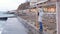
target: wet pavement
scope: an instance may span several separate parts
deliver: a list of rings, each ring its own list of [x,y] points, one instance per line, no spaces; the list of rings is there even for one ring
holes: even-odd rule
[[[1,23],[0,28],[0,34],[28,34],[28,30],[24,27],[20,21],[17,21],[19,20],[15,17],[16,18],[8,18],[8,20],[6,21],[0,21],[0,25]]]

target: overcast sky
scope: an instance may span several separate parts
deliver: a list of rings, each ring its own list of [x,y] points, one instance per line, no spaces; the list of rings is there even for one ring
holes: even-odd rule
[[[20,4],[25,2],[27,0],[0,0],[0,11],[4,11],[13,10],[17,9],[17,8]]]

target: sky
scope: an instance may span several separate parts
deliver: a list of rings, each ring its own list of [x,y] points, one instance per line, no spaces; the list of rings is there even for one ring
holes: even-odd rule
[[[20,4],[26,2],[26,0],[0,0],[0,11],[7,11],[12,10],[16,10]]]

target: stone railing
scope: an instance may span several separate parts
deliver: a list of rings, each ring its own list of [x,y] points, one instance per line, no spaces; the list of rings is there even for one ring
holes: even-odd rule
[[[27,34],[40,34],[40,31],[33,25],[28,22],[26,22],[28,21],[21,18],[19,16],[18,19],[29,31],[29,33]]]

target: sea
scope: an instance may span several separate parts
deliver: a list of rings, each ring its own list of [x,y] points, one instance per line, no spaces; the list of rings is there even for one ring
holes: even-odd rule
[[[5,26],[7,20],[0,20],[0,34],[1,34]],[[9,18],[15,16],[14,14],[7,14],[4,12],[0,12],[0,18],[4,17],[8,17]]]

